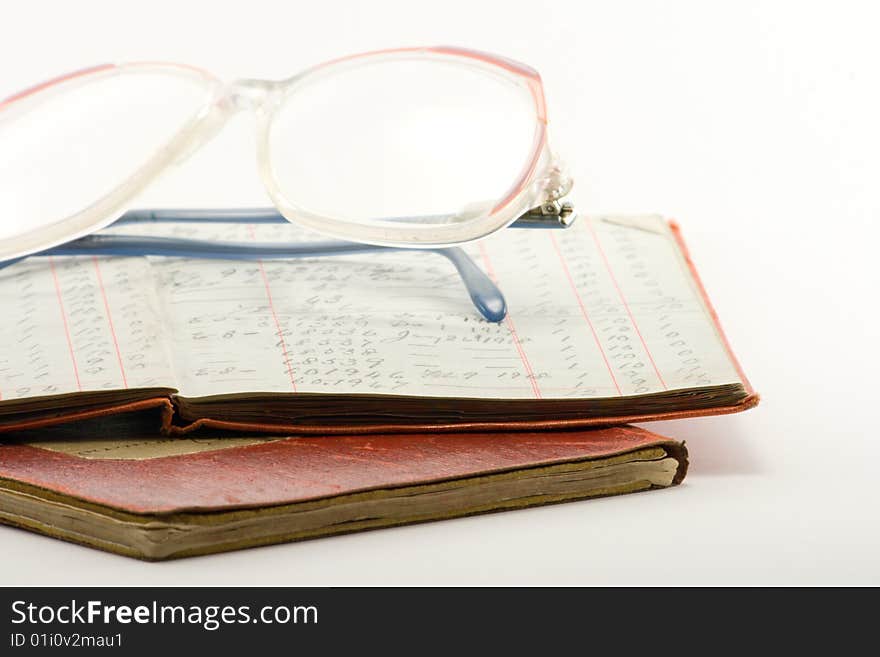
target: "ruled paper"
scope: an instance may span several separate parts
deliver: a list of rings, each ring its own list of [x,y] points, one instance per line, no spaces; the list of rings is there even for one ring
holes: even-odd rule
[[[98,390],[165,387],[176,387],[173,373],[150,264],[145,258],[41,258],[27,260],[0,270],[0,399],[5,400]]]
[[[36,295],[38,301],[23,302],[22,324],[5,322],[0,384],[4,398],[18,389],[41,390],[40,385],[67,390],[167,384],[188,397],[249,392],[371,394],[527,399],[612,397],[739,382],[740,378],[666,223],[659,216],[582,218],[568,231],[507,230],[465,249],[506,293],[510,315],[498,325],[478,316],[453,266],[440,255],[411,251],[281,261],[241,262],[170,259],[35,259],[0,272],[0,291],[5,299]],[[112,231],[258,241],[322,239],[292,226],[177,226],[118,227]],[[8,353],[6,346],[26,335],[40,356],[29,371],[26,352]]]

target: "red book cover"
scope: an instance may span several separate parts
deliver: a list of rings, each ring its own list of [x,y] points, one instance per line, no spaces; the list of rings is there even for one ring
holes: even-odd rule
[[[145,559],[163,559],[388,526],[671,486],[681,482],[688,468],[684,445],[637,427],[622,426],[580,431],[367,435],[283,438],[199,437],[169,439],[146,433],[125,436],[102,421],[22,434],[0,445],[0,522],[80,543]]]

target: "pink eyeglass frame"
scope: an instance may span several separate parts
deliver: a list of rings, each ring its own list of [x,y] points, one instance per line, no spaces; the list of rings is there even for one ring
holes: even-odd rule
[[[125,181],[86,208],[66,218],[15,237],[0,239],[0,260],[24,256],[74,240],[104,228],[126,213],[136,196],[172,164],[181,161],[212,138],[235,112],[245,109],[256,109],[258,166],[263,182],[278,211],[289,221],[341,239],[379,245],[412,248],[433,248],[451,246],[477,240],[509,225],[538,208],[554,203],[570,191],[571,181],[548,147],[546,105],[541,77],[533,68],[501,56],[449,46],[386,49],[341,57],[310,68],[290,78],[278,81],[244,79],[225,84],[206,70],[186,65],[161,62],[144,62],[99,65],[63,75],[24,90],[0,102],[0,121],[27,108],[31,102],[102,77],[143,70],[187,77],[206,85],[210,100]],[[460,221],[438,222],[438,218],[378,219],[358,222],[316,214],[286,197],[273,172],[269,133],[276,109],[304,84],[347,67],[387,60],[429,58],[475,67],[524,87],[534,102],[535,128],[531,150],[517,178],[488,211]]]

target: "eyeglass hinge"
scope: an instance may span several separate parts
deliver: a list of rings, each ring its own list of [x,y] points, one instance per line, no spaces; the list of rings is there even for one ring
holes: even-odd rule
[[[572,203],[567,201],[561,202],[553,199],[531,209],[522,215],[514,222],[513,227],[522,228],[568,228],[575,222],[577,215],[574,211]]]

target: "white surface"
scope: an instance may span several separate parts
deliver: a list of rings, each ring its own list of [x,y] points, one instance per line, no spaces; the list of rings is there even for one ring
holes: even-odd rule
[[[652,424],[649,428],[688,441],[693,465],[684,485],[677,489],[388,530],[161,564],[143,563],[0,527],[0,584],[425,584],[880,583],[880,518],[876,477],[878,350],[877,268],[880,168],[877,13],[871,5],[780,3],[698,3],[521,2],[363,3],[269,3],[252,0],[218,12],[205,24],[196,5],[212,10],[221,3],[6,3],[0,31],[0,96],[59,72],[107,60],[168,59],[200,64],[225,76],[278,77],[341,54],[395,45],[449,43],[504,53],[535,66],[545,76],[553,142],[572,165],[582,212],[660,212],[678,218],[733,346],[764,401],[760,407],[743,415]],[[237,204],[262,201],[247,124],[234,126],[155,189],[150,203]]]

